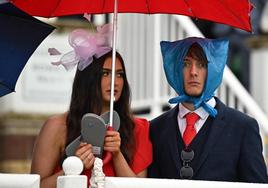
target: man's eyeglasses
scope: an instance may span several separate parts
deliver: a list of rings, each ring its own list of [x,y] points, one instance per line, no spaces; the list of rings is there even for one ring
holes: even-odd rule
[[[183,163],[183,165],[181,169],[180,170],[180,175],[182,179],[191,179],[193,176],[193,171],[192,167],[189,166],[189,163],[193,160],[194,156],[194,151],[192,150],[186,149],[188,150],[182,150],[181,153],[181,159]]]

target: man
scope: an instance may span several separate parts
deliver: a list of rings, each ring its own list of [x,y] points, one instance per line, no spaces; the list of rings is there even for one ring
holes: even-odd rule
[[[217,40],[198,38],[193,38],[195,37],[173,42],[161,42],[161,49],[163,57],[165,73],[169,83],[179,95],[170,100],[171,103],[178,103],[174,108],[156,118],[151,121],[150,132],[150,136],[153,146],[153,162],[149,169],[149,177],[158,178],[187,179],[221,181],[244,182],[268,183],[267,171],[262,152],[262,144],[259,132],[259,128],[256,120],[234,109],[226,106],[213,94],[222,81],[223,71],[226,63],[228,51],[228,40]]]

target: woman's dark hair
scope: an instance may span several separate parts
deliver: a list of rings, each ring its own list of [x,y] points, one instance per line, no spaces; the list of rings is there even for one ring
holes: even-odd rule
[[[104,63],[107,58],[112,57],[112,51],[98,58],[94,58],[92,63],[82,71],[77,69],[74,80],[73,84],[71,100],[69,110],[67,117],[67,129],[66,146],[76,138],[80,135],[81,129],[81,120],[83,115],[87,113],[94,113],[100,116],[101,112],[103,103],[102,98],[101,87],[102,71]],[[120,128],[119,130],[121,138],[121,151],[128,163],[131,161],[135,144],[133,132],[134,127],[134,123],[130,109],[130,88],[127,79],[126,74],[123,74],[123,78],[124,82],[123,89],[121,95],[119,99],[114,105],[114,110],[117,111],[120,117]],[[126,72],[124,62],[120,54],[117,51],[116,58],[121,62],[124,72]]]

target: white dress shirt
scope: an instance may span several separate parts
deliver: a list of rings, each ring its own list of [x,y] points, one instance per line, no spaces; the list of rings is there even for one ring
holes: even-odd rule
[[[200,119],[195,123],[195,128],[197,134],[202,127],[209,116],[209,115],[207,111],[205,111],[203,107],[199,107],[199,108],[193,111],[191,111],[182,105],[182,103],[179,104],[179,105],[178,120],[178,124],[181,135],[183,135],[184,132],[186,128],[186,120],[185,115],[190,112],[194,112],[199,115]],[[214,97],[207,102],[207,104],[214,108],[216,105],[216,101]]]

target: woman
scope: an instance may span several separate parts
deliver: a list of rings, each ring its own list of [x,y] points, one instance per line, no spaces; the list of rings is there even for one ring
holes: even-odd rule
[[[41,130],[36,142],[33,154],[31,173],[40,174],[41,178],[41,187],[56,187],[56,180],[58,176],[63,175],[63,171],[59,168],[65,156],[65,149],[68,144],[80,135],[81,128],[80,124],[82,116],[86,113],[94,113],[99,115],[109,110],[111,73],[112,53],[111,51],[98,58],[93,57],[93,62],[82,70],[77,69],[74,80],[71,101],[69,111],[57,116],[50,117],[45,123]],[[103,170],[106,176],[147,177],[147,168],[150,164],[152,159],[152,152],[151,144],[149,140],[149,123],[144,119],[134,118],[130,110],[130,88],[126,76],[124,62],[119,53],[116,53],[116,69],[114,99],[114,110],[118,112],[121,121],[119,132],[113,131],[106,131],[104,146],[104,151],[112,152],[112,159],[108,164],[104,165]],[[88,143],[81,143],[75,154],[81,159],[84,165],[84,169],[83,173],[90,177],[91,170],[94,163],[95,158],[92,152],[92,145]]]

